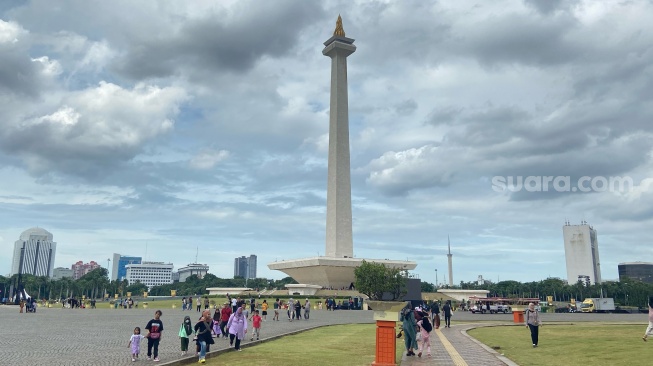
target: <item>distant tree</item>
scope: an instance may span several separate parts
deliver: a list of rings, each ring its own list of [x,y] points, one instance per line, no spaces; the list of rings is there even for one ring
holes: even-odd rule
[[[434,292],[436,291],[435,286],[431,283],[424,281],[425,282],[421,282],[421,291],[424,292]]]
[[[126,287],[125,291],[127,292],[131,292],[133,297],[134,296],[138,296],[142,294],[144,292],[148,291],[148,287],[144,284],[139,281],[136,281],[136,282]]]
[[[399,268],[390,268],[380,263],[370,262],[363,260],[360,266],[356,267],[354,271],[355,277],[355,286],[358,291],[366,295],[372,300],[382,300],[385,292],[391,294],[392,300],[400,299],[405,293],[406,277]]]

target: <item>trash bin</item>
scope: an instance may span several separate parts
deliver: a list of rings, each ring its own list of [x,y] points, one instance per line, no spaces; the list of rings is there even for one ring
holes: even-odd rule
[[[524,312],[519,310],[513,310],[513,322],[516,323],[524,323]]]

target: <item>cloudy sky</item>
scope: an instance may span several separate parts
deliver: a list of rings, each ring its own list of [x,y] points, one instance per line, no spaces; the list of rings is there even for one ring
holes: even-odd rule
[[[37,225],[53,233],[57,246],[56,267],[93,259],[104,265],[114,252],[174,263],[176,268],[195,261],[196,249],[218,277],[232,277],[234,256],[258,254],[258,277],[283,278],[283,273],[267,270],[266,262],[324,254],[328,133],[330,60],[321,53],[340,13],[347,36],[356,39],[357,52],[348,58],[354,250],[357,257],[417,260],[416,274],[425,281],[445,280],[447,235],[451,236],[455,282],[475,280],[479,274],[491,280],[539,280],[549,276],[566,278],[562,227],[566,219],[577,225],[584,219],[598,230],[604,279],[616,279],[619,261],[653,261],[650,228],[653,223],[653,193],[650,189],[653,139],[653,3],[649,1],[330,1],[138,1],[87,1],[1,1],[0,7],[0,273],[9,273],[12,249],[21,232]],[[559,176],[561,191],[529,181],[528,187],[508,186],[508,177]],[[609,177],[628,177],[634,184],[623,189],[602,189]],[[590,189],[576,189],[576,181],[586,175]]]

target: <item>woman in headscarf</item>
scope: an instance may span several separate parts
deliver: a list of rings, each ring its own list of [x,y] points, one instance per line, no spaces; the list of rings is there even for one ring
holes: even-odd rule
[[[410,303],[402,310],[400,319],[402,322],[402,327],[404,335],[405,345],[407,352],[407,356],[415,356],[414,349],[418,347],[416,340],[416,323],[414,315],[414,311],[412,310],[412,306]]]
[[[241,350],[240,347],[241,340],[245,339],[245,335],[247,332],[247,320],[244,315],[242,307],[239,307],[235,313],[231,315],[229,320],[227,324],[227,328],[229,329],[230,339],[230,346],[234,344],[234,338],[235,340],[235,349],[239,351]]]
[[[179,336],[181,341],[181,354],[182,356],[187,354],[189,343],[189,338],[193,333],[193,329],[190,317],[186,316],[183,321],[180,328],[179,332]]]
[[[208,310],[205,310],[202,315],[198,323],[194,326],[194,330],[197,336],[196,344],[200,346],[199,359],[199,363],[205,363],[205,358],[209,345],[214,343],[211,333],[212,323],[213,325],[212,319]]]

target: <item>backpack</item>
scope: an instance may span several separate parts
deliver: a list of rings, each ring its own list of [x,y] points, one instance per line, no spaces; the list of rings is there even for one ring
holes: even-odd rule
[[[427,317],[423,317],[422,320],[422,328],[429,333],[433,330],[431,329],[433,329],[431,324]]]

